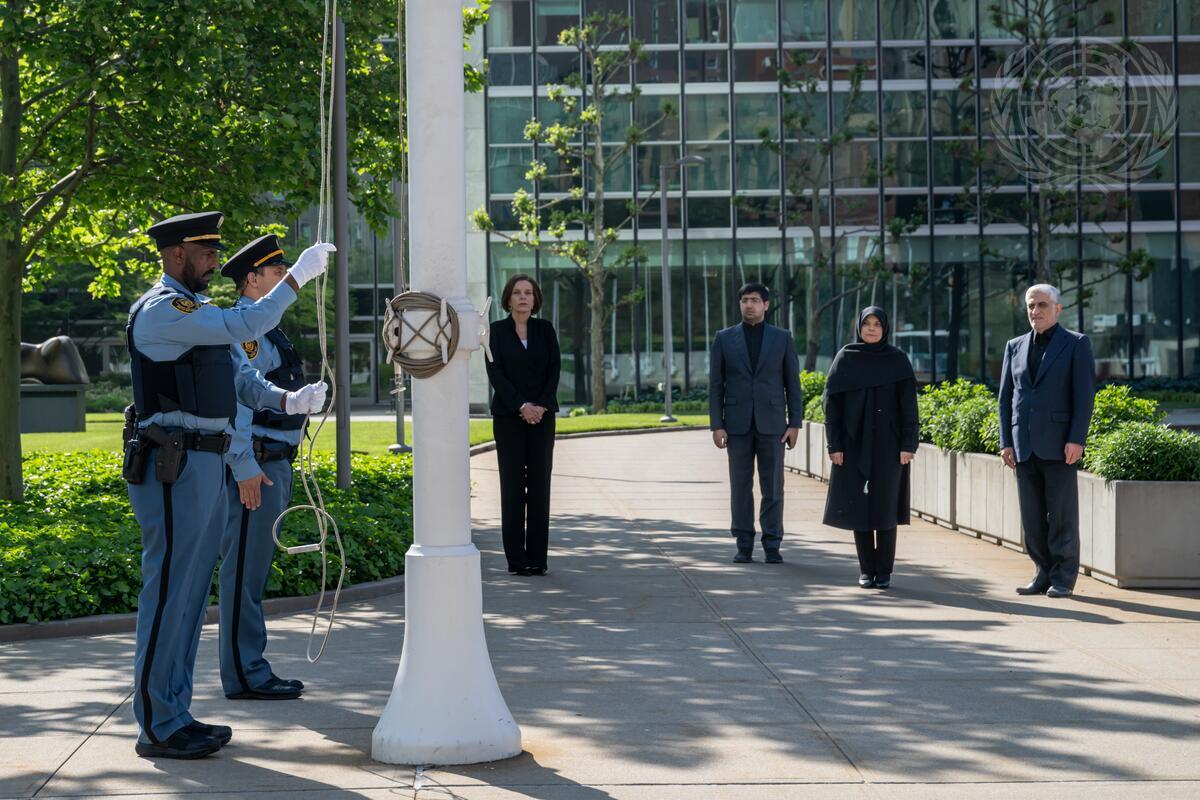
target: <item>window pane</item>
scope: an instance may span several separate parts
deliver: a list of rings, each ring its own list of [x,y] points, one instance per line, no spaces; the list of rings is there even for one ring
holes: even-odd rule
[[[782,14],[783,18],[783,38],[785,42],[796,42],[824,40],[826,31],[825,18],[825,3],[808,0],[782,0],[783,4]]]
[[[679,58],[678,51],[649,51],[644,59],[636,64],[635,69],[636,79],[639,84],[656,83],[679,83]]]
[[[580,10],[579,0],[538,0],[535,20],[536,38],[539,45],[557,45],[560,33],[564,30],[579,24]]]
[[[646,44],[673,43],[678,42],[678,7],[677,0],[638,0],[634,5],[634,36]]]
[[[533,116],[532,105],[532,98],[490,97],[488,101],[488,138],[490,144],[498,144],[521,143],[525,141],[523,131],[526,124]]]
[[[537,78],[539,84],[562,84],[569,75],[580,74],[580,63],[578,54],[574,52],[551,52],[539,51],[536,56]]]
[[[874,41],[876,34],[875,8],[873,4],[855,0],[832,0],[831,32],[834,41]]]
[[[931,11],[930,19],[932,27],[931,39],[969,39],[974,37],[974,16],[975,0],[942,0]],[[988,4],[981,4],[983,13],[986,13]]]
[[[777,155],[761,144],[737,144],[735,148],[737,183],[737,190],[762,190],[777,189],[779,185],[779,168]]]
[[[926,132],[926,97],[924,91],[886,91],[884,95],[884,134],[890,137],[924,136]]]
[[[934,135],[945,135],[960,136],[973,135],[975,131],[975,95],[971,92],[959,90],[933,90],[933,121]]]
[[[762,139],[760,129],[767,128],[769,137],[777,137],[778,115],[778,94],[734,94],[736,128],[736,138],[741,139]]]
[[[628,151],[616,162],[609,161],[606,166],[605,190],[611,192],[621,192],[626,193],[632,191],[632,157]],[[611,160],[617,148],[606,148],[605,150]]]
[[[642,130],[642,141],[679,141],[679,131],[678,99],[669,95],[641,95],[636,100],[636,117],[635,122]]]
[[[728,98],[727,94],[711,95],[703,95],[687,94],[685,98],[686,127],[688,141],[714,141],[727,140],[729,135]]]
[[[687,212],[689,228],[726,228],[730,226],[730,215],[731,205],[729,197],[701,197],[689,196],[687,202]]]
[[[706,50],[702,51],[688,51],[684,54],[686,74],[686,82],[691,83],[714,82],[723,82],[728,81],[728,53],[724,50],[715,51]]]
[[[530,53],[510,54],[494,54],[489,54],[488,75],[488,81],[491,86],[529,86],[532,82],[531,57]]]
[[[856,95],[851,104],[849,93],[835,93],[834,98],[834,117],[835,131],[844,129],[856,136],[874,136],[877,132],[876,109],[876,97],[874,92],[861,92]]]
[[[727,145],[689,145],[686,152],[690,155],[698,155],[706,159],[704,164],[686,167],[688,187],[691,190],[728,190],[730,185],[729,173],[730,169],[729,149]]]
[[[494,147],[489,149],[489,171],[490,189],[493,194],[511,194],[519,188],[530,188],[524,176],[533,157],[532,147]]]
[[[893,39],[902,40],[925,39],[925,3],[911,0],[882,0],[881,8],[882,38],[886,40]]]
[[[924,79],[926,74],[926,61],[924,47],[898,48],[889,47],[883,49],[883,61],[881,67],[881,75],[884,80],[895,79]]]
[[[639,191],[646,191],[659,188],[659,169],[661,164],[674,162],[679,157],[679,144],[671,145],[644,145],[638,147],[637,172],[637,178]],[[680,189],[679,176],[679,170],[668,170],[668,191]]]
[[[490,8],[487,26],[488,47],[529,47],[531,42],[530,25],[530,0],[496,0]]]
[[[784,134],[789,139],[824,137],[828,132],[828,95],[823,92],[808,93],[798,92],[789,92],[784,94]]]
[[[689,43],[711,43],[728,41],[728,30],[725,0],[685,0],[685,41]]]
[[[780,66],[777,60],[777,53],[775,49],[756,49],[752,50],[734,50],[735,80],[739,82],[773,82],[777,80]]]
[[[739,43],[754,42],[777,42],[777,33],[776,2],[772,0],[730,0],[732,10],[734,34],[734,41]]]
[[[605,142],[624,142],[632,120],[632,102],[622,97],[614,96],[605,99],[602,105],[603,118],[602,123],[602,134]]]

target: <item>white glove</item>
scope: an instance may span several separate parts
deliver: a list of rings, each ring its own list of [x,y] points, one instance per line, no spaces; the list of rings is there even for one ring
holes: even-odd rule
[[[330,253],[336,252],[336,247],[330,243],[317,243],[304,250],[290,269],[289,273],[300,287],[313,279],[326,272]]]
[[[287,414],[294,415],[301,414],[308,415],[320,413],[325,403],[328,389],[326,382],[309,384],[294,392],[288,392],[285,398],[285,410]]]

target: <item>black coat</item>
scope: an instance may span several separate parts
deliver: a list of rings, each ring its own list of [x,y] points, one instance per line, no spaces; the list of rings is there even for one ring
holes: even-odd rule
[[[494,392],[490,406],[493,416],[510,416],[518,414],[522,404],[526,402],[543,407],[555,413],[559,407],[556,398],[560,375],[561,359],[557,336],[552,323],[532,316],[527,323],[528,349],[519,341],[514,320],[510,316],[491,323],[490,344],[493,360],[485,365]]]
[[[899,464],[900,452],[916,452],[919,439],[919,426],[915,380],[907,380],[860,390],[866,394],[866,410],[873,433],[871,447],[869,482],[859,469],[865,455],[860,437],[852,437],[847,427],[845,408],[849,393],[840,393],[827,396],[825,404],[828,452],[844,452],[844,465],[832,467],[823,524],[850,530],[887,530],[910,521],[909,467]],[[864,484],[867,490],[864,503]]]

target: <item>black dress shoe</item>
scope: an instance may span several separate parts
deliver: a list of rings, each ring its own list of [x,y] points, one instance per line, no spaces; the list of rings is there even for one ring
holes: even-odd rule
[[[531,568],[527,567],[514,570],[510,570],[510,573],[517,576],[530,576],[532,573]]]
[[[1073,592],[1072,589],[1066,587],[1052,586],[1046,592],[1046,596],[1050,598],[1066,598],[1071,596]]]
[[[135,751],[139,756],[149,758],[196,759],[205,757],[218,751],[222,745],[217,739],[194,731],[185,726],[174,732],[170,737],[158,743],[136,742]]]
[[[749,563],[753,561],[752,555],[752,551],[739,548],[736,555],[732,559],[733,563]]]
[[[864,589],[873,588],[875,584],[875,577],[864,573],[859,576],[858,585]]]
[[[305,687],[302,681],[295,679],[282,679],[272,673],[272,678],[277,681],[294,686],[297,690],[303,690]]]
[[[765,552],[765,563],[772,564],[778,564],[783,563],[783,559],[780,553],[779,549],[767,549]]]
[[[874,587],[878,589],[888,589],[890,586],[891,577],[890,573],[885,575],[879,575],[874,578]]]
[[[538,576],[544,576],[549,572],[548,568],[543,566],[544,567],[533,567],[529,568],[528,573],[529,575]]]
[[[1036,580],[1016,589],[1017,594],[1022,596],[1045,594],[1050,587],[1048,583]]]
[[[183,729],[211,737],[216,740],[223,746],[229,743],[232,737],[232,730],[229,726],[217,725],[211,725],[194,720]]]
[[[302,690],[289,683],[272,676],[268,681],[260,686],[249,690],[227,694],[226,698],[237,700],[243,699],[266,700],[287,700],[299,698],[302,694]]]

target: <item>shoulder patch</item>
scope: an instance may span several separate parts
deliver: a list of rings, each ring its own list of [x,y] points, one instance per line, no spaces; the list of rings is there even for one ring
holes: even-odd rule
[[[193,300],[183,297],[176,297],[171,301],[171,305],[180,312],[189,314],[194,312],[201,306]]]
[[[250,341],[242,342],[241,346],[248,358],[252,360],[255,359],[259,352],[259,344],[255,339]]]

